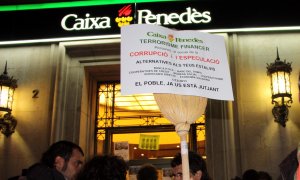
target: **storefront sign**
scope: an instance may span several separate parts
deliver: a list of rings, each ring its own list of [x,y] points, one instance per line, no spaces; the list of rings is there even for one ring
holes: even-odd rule
[[[291,27],[294,29],[300,26],[298,18],[300,15],[297,4],[291,5],[287,3],[273,3],[271,9],[268,3],[264,3],[226,2],[222,2],[208,1],[200,3],[196,1],[177,1],[172,2],[138,3],[126,4],[76,7],[35,10],[5,11],[0,11],[1,22],[0,35],[0,42],[7,41],[32,40],[45,39],[53,39],[59,41],[63,38],[70,40],[83,37],[95,39],[95,36],[116,35],[120,35],[120,27],[131,24],[154,24],[180,30],[213,30],[222,32],[226,32],[226,29],[231,29],[231,32],[243,28],[287,27]]]
[[[121,82],[122,86],[121,95],[148,93],[169,93],[185,95],[190,95],[206,97],[212,99],[233,100],[233,96],[229,69],[225,46],[225,42],[222,36],[194,31],[179,31],[166,28],[161,26],[144,24],[133,25],[122,27],[121,32]]]
[[[130,24],[133,20],[133,4],[128,4],[126,5],[113,5],[90,7],[80,7],[60,9],[50,9],[38,10],[22,11],[0,12],[1,23],[6,25],[0,27],[0,41],[8,41],[23,40],[67,38],[86,37],[120,34],[120,28],[121,26]],[[131,9],[121,9],[125,7],[131,7]]]

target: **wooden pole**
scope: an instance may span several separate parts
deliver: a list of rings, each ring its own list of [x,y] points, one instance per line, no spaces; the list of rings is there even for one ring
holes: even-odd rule
[[[189,162],[188,155],[187,134],[190,128],[190,124],[194,122],[204,113],[207,103],[207,98],[198,96],[179,95],[175,94],[171,94],[165,93],[167,94],[154,93],[155,99],[161,111],[165,118],[166,118],[170,121],[175,125],[175,129],[180,138],[181,144],[182,169],[183,176],[183,180],[190,180]]]
[[[190,180],[190,176],[189,163],[188,153],[187,136],[187,132],[185,131],[183,132],[178,132],[179,137],[180,135],[181,147],[181,152],[182,162],[182,166],[183,180]]]

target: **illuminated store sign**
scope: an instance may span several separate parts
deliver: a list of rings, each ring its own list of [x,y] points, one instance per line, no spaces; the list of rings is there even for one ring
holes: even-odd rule
[[[164,13],[158,14],[153,14],[151,10],[147,9],[137,10],[137,23],[140,24],[146,23],[147,24],[166,25],[191,24],[195,24],[208,23],[212,21],[209,11],[200,12],[195,8],[187,7],[185,12],[178,14],[180,13],[173,12],[168,14]],[[64,30],[69,31],[89,30],[96,29],[102,29],[111,28],[111,18],[107,16],[101,17],[91,17],[91,13],[86,13],[84,17],[80,17],[76,14],[69,14],[63,17],[61,22],[61,26]],[[122,8],[119,12],[123,12],[118,16],[126,15],[130,17],[117,17],[115,22],[122,23],[117,25],[120,27],[124,25],[128,25],[133,19],[131,15],[132,11],[131,9],[131,5],[127,5]]]
[[[76,7],[49,9],[44,9],[12,11],[0,11],[1,22],[0,35],[0,42],[24,40],[53,39],[71,39],[86,37],[85,39],[92,39],[96,37],[107,35],[120,35],[120,27],[131,24],[154,24],[180,30],[214,30],[214,32],[230,32],[225,30],[230,28],[233,33],[235,30],[248,28],[289,27],[300,30],[300,22],[298,19],[300,12],[297,5],[290,6],[288,3],[279,3],[273,4],[271,9],[268,3],[259,3],[259,5],[255,3],[206,1],[200,3],[196,1],[177,1],[175,2],[137,3]]]
[[[79,15],[75,14],[68,14],[62,18],[61,22],[61,26],[64,30],[69,31],[89,30],[106,29],[111,28],[111,19],[112,19],[109,15],[101,17],[92,17],[90,13],[86,13],[84,17],[79,17]],[[119,27],[121,27],[125,25],[129,25],[132,20],[133,20],[132,9],[131,5],[126,5],[119,9],[118,12],[118,17],[113,18]]]

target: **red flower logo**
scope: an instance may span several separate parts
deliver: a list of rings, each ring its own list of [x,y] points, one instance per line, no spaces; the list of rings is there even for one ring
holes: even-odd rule
[[[129,5],[122,7],[118,12],[118,17],[115,18],[115,22],[118,23],[118,26],[121,27],[125,25],[129,25],[130,23],[133,19],[133,18],[134,17],[130,16],[132,12],[132,10],[131,5]]]

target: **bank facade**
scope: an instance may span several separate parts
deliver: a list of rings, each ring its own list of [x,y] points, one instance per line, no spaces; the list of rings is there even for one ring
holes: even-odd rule
[[[288,154],[298,146],[300,132],[299,109],[299,100],[300,34],[299,22],[296,21],[297,11],[293,7],[282,4],[270,8],[265,4],[258,5],[240,6],[241,13],[237,15],[232,4],[212,2],[201,3],[184,1],[174,2],[137,3],[23,10],[1,10],[0,16],[4,18],[0,46],[0,63],[3,67],[7,61],[8,74],[18,80],[18,87],[15,91],[12,114],[18,121],[15,132],[8,137],[0,133],[0,180],[20,174],[23,169],[38,161],[43,151],[52,143],[58,140],[65,139],[75,141],[83,148],[87,158],[103,153],[111,153],[117,134],[175,132],[174,127],[166,122],[158,124],[148,118],[161,119],[159,112],[148,115],[142,114],[142,123],[123,127],[121,121],[112,121],[107,117],[102,117],[99,96],[104,92],[101,87],[120,86],[120,27],[132,24],[153,24],[180,30],[193,30],[222,35],[225,39],[234,96],[234,101],[208,100],[204,121],[199,120],[190,130],[189,148],[198,151],[206,156],[209,172],[213,179],[219,180],[232,178],[250,168],[269,172],[275,180],[279,175],[279,164]],[[267,75],[267,64],[272,63],[277,57],[277,48],[280,59],[292,62],[291,83],[291,91],[293,99],[285,127],[275,122],[272,111],[270,79]],[[133,167],[144,163],[146,158],[137,158],[130,161]],[[168,160],[152,160],[155,165],[167,168]],[[202,127],[205,129],[205,140],[195,140]],[[168,155],[163,154],[155,156],[164,157]],[[273,13],[280,9],[282,13]],[[37,96],[33,97],[37,91]]]

